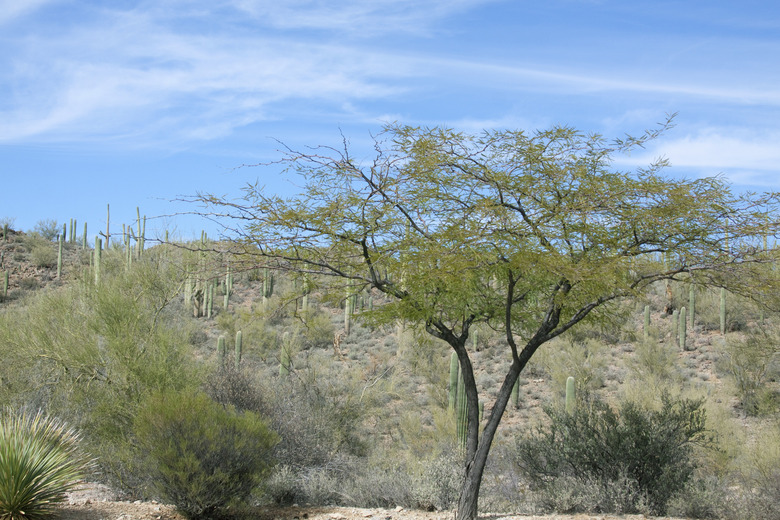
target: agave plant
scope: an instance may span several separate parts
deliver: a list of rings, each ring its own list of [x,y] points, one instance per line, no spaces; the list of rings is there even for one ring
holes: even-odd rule
[[[0,418],[0,519],[5,520],[37,519],[45,517],[53,512],[57,504],[65,498],[65,494],[78,485],[79,481],[93,462],[79,450],[80,437],[78,433],[61,422],[40,412],[33,415],[26,412],[17,412],[6,409]]]

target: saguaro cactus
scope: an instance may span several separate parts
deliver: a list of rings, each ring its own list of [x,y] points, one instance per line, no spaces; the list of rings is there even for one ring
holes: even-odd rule
[[[679,323],[679,345],[682,351],[687,350],[686,346],[687,328],[686,308],[682,307],[680,310]]]
[[[102,253],[102,239],[99,237],[95,237],[94,261],[94,268],[95,282],[96,284],[100,282],[100,268]]]
[[[459,369],[457,399],[456,408],[457,412],[456,417],[456,427],[458,443],[462,450],[465,450],[467,441],[468,431],[468,405],[465,392],[465,383],[464,385],[462,370]]]
[[[242,357],[242,331],[236,331],[234,354],[235,367],[238,371]]]
[[[225,367],[226,347],[226,339],[224,335],[220,335],[218,338],[218,345],[217,349],[218,363],[220,368]]]
[[[344,321],[345,335],[349,335],[351,328],[351,318],[353,311],[354,300],[348,290],[345,301],[344,317]]]
[[[513,407],[518,408],[519,404],[520,381],[519,376],[513,387],[511,398],[511,403]]]
[[[58,280],[61,278],[62,271],[63,251],[64,237],[60,236],[58,240],[58,249],[57,268],[57,272],[56,276]]]
[[[4,279],[3,283],[2,300],[3,302],[7,297],[9,282],[9,271],[5,270],[3,278]]]
[[[228,310],[229,303],[229,299],[232,292],[232,288],[233,284],[232,274],[228,265],[227,271],[225,276],[224,291],[224,300],[223,309]]]
[[[451,413],[455,412],[457,401],[459,367],[459,363],[457,353],[452,352],[450,359],[449,379],[448,400],[448,408]]]
[[[575,380],[573,376],[568,376],[566,383],[565,408],[566,412],[570,414],[574,412],[576,405],[576,399]]]

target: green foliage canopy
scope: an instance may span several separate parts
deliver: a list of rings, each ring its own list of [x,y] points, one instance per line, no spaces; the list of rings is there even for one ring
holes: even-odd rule
[[[457,354],[463,372],[469,409],[466,477],[457,516],[474,519],[481,475],[493,437],[517,377],[538,348],[588,317],[609,319],[609,303],[639,294],[656,280],[696,278],[697,283],[727,285],[740,272],[739,282],[729,289],[756,298],[776,287],[771,273],[758,267],[774,257],[760,246],[763,236],[777,233],[778,194],[734,196],[722,178],[682,179],[662,174],[667,162],[662,159],[631,173],[614,168],[614,157],[643,146],[670,126],[670,120],[644,135],[609,141],[598,135],[587,135],[566,126],[533,133],[497,130],[470,135],[449,129],[390,125],[376,142],[374,159],[368,162],[351,156],[347,141],[341,149],[320,147],[302,153],[286,148],[282,162],[301,190],[288,198],[268,192],[256,184],[247,187],[244,201],[236,202],[206,195],[196,198],[209,206],[204,215],[223,221],[234,254],[251,264],[297,272],[344,293],[343,285],[356,292],[371,287],[387,296],[388,304],[375,308],[373,318],[388,322],[400,319],[423,325],[430,334],[447,342]],[[476,322],[504,332],[512,360],[480,440],[478,423],[478,397],[466,341]]]

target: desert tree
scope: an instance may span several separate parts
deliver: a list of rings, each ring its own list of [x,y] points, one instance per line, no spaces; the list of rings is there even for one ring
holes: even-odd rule
[[[414,322],[451,347],[460,361],[468,406],[468,426],[464,474],[457,514],[458,520],[475,519],[481,481],[490,448],[518,376],[538,349],[584,320],[610,319],[621,301],[635,297],[659,280],[693,279],[702,284],[726,285],[741,276],[729,289],[758,299],[769,286],[761,278],[772,273],[757,267],[773,259],[759,244],[762,234],[775,234],[777,227],[777,194],[734,195],[722,178],[683,179],[664,174],[667,163],[663,158],[630,173],[614,166],[615,157],[641,147],[669,128],[670,119],[642,135],[610,141],[563,126],[533,133],[497,130],[471,135],[444,128],[418,128],[391,124],[375,140],[374,152],[368,160],[355,159],[346,140],[337,148],[320,146],[303,152],[284,147],[278,166],[300,189],[292,196],[280,196],[256,184],[247,186],[243,198],[235,200],[201,194],[193,198],[203,204],[201,214],[222,223],[233,254],[249,263],[298,273],[338,288],[335,294],[368,289],[384,294],[387,303],[372,310],[375,319]],[[478,391],[467,339],[477,323],[500,332],[508,352],[506,372],[481,433],[478,422]]]

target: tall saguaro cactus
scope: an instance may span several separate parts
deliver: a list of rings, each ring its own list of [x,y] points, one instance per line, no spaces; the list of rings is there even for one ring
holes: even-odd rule
[[[58,240],[58,250],[57,267],[57,271],[56,278],[59,279],[61,278],[62,270],[63,255],[63,251],[64,237],[60,236]]]
[[[263,268],[263,297],[262,295],[263,312],[267,311],[268,302],[273,294],[274,279],[272,274],[269,268]]]
[[[461,370],[459,370],[458,383],[456,410],[456,425],[457,437],[459,445],[462,450],[466,448],[468,425],[468,405],[465,392],[465,385],[463,379],[463,375]]]
[[[459,367],[459,363],[456,352],[452,352],[450,359],[449,379],[448,400],[448,408],[451,413],[455,412],[457,401]]]
[[[227,270],[225,277],[224,290],[224,300],[223,307],[226,312],[228,309],[229,303],[229,299],[232,293],[233,281],[232,274],[229,266],[228,265]]]
[[[239,370],[242,357],[242,331],[238,330],[236,333],[234,351],[234,355],[235,369]]]
[[[224,335],[220,335],[218,338],[218,345],[217,349],[218,363],[220,368],[223,368],[225,365],[225,359],[227,351],[226,346],[226,339]]]
[[[95,239],[94,258],[94,275],[96,284],[100,282],[101,268],[102,246],[102,239],[97,235]]]
[[[351,328],[351,317],[353,312],[354,302],[352,295],[347,290],[347,294],[345,299],[344,320],[345,335],[349,335]]]
[[[565,409],[568,414],[573,413],[576,405],[576,397],[575,380],[573,376],[569,376],[566,382],[565,405]]]
[[[680,310],[679,323],[679,345],[682,351],[687,350],[686,346],[687,332],[687,327],[686,308],[682,307]]]

